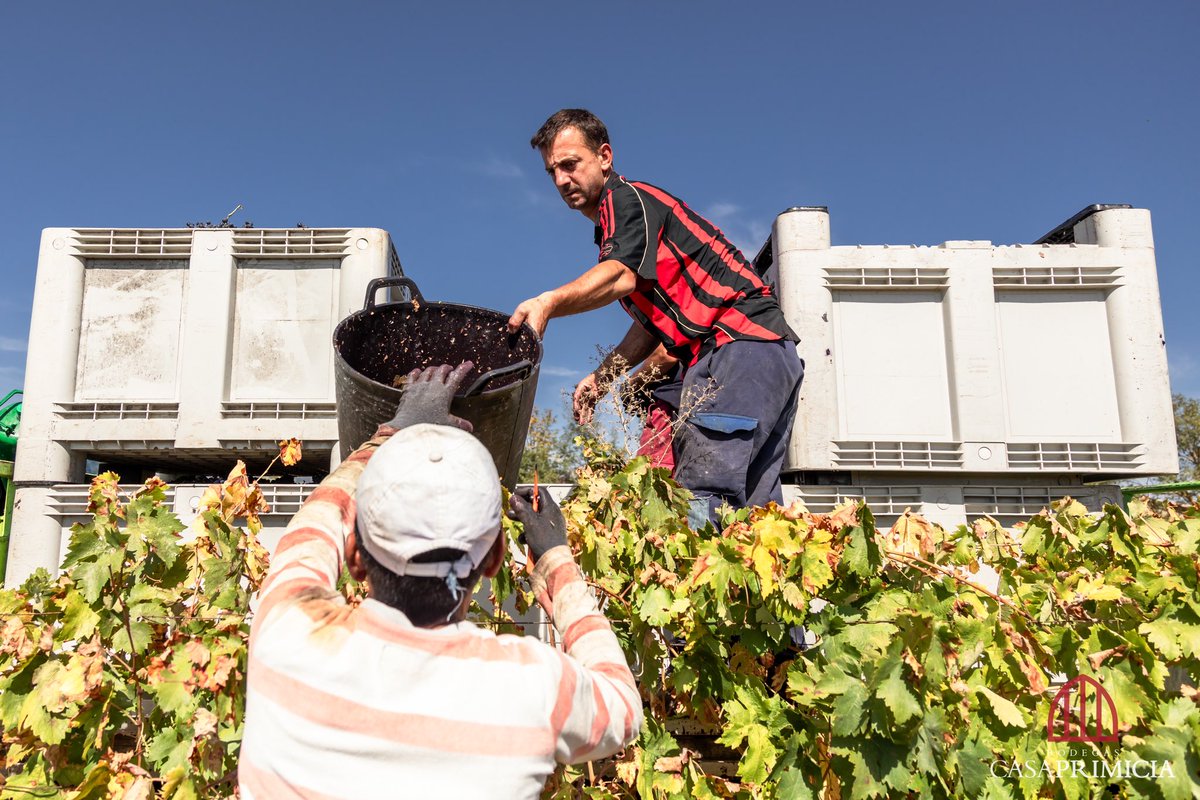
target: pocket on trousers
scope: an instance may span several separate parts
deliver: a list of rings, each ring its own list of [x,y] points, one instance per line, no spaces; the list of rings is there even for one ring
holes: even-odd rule
[[[709,431],[730,434],[739,432],[754,431],[759,421],[753,417],[730,414],[710,412],[693,414],[692,420],[696,425]]]
[[[715,413],[699,413],[688,419],[677,442],[676,479],[688,489],[719,494],[733,501],[743,502],[746,489],[746,476],[753,453],[754,432],[757,426],[757,418],[739,415]]]

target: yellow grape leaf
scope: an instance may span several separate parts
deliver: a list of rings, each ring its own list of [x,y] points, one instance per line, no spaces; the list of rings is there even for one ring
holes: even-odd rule
[[[762,597],[769,596],[775,589],[774,575],[776,563],[775,555],[766,548],[759,546],[754,546],[751,551],[751,566],[760,579]]]
[[[279,441],[279,457],[282,463],[286,466],[293,466],[301,460],[302,456],[301,440],[295,437]]]
[[[1103,575],[1092,578],[1085,578],[1076,585],[1074,590],[1075,594],[1073,602],[1082,602],[1087,600],[1102,601],[1109,601],[1118,600],[1123,597],[1123,592],[1117,587],[1106,583]]]
[[[800,550],[793,524],[784,519],[769,517],[753,524],[752,529],[757,535],[759,546],[767,548],[783,557],[795,556]]]
[[[197,512],[200,513],[211,510],[220,511],[221,503],[221,489],[219,485],[214,484],[207,487],[203,493],[198,503]]]
[[[1052,503],[1052,509],[1057,513],[1062,513],[1071,516],[1080,517],[1088,514],[1088,510],[1078,501],[1068,496],[1066,496]]]
[[[87,696],[84,686],[83,668],[77,663],[67,666],[58,661],[50,661],[40,666],[34,674],[35,694],[39,703],[46,712],[53,714],[61,712],[69,705]]]
[[[806,611],[809,605],[802,591],[793,583],[783,583],[782,592],[783,599],[790,605],[798,610]]]

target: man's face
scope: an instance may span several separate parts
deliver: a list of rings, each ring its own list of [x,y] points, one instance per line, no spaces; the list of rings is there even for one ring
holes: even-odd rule
[[[577,128],[569,127],[560,132],[548,147],[541,151],[547,174],[552,178],[560,194],[568,206],[595,221],[605,181],[612,168],[612,150],[609,144],[602,144],[598,150],[591,150],[584,136]]]

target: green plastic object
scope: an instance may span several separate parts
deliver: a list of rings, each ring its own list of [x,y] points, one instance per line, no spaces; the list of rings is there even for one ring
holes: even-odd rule
[[[0,402],[0,461],[14,461],[16,446],[21,415],[22,402],[13,398],[22,395],[22,391],[18,389],[9,392]]]
[[[1142,486],[1123,487],[1122,493],[1126,503],[1132,498],[1140,495],[1169,493],[1194,492],[1200,489],[1200,481],[1190,481],[1173,483]]]

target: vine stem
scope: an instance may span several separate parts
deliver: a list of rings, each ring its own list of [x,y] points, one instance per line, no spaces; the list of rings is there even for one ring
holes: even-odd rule
[[[964,578],[953,571],[941,566],[907,553],[884,549],[884,555],[913,567],[930,577],[934,577],[929,571],[917,565],[922,565],[951,578],[962,585],[969,587],[1001,604],[1009,607],[1027,619],[1040,627],[1044,627],[1026,611],[1009,600],[1000,596],[980,585]]]
[[[145,744],[142,685],[137,673],[137,656],[131,627],[129,609],[127,604],[123,602],[122,616],[130,647],[130,662],[128,666],[135,690],[137,737],[135,748],[139,766],[144,766],[142,759]],[[114,586],[114,591],[124,586],[124,562],[119,572],[121,580],[121,587]],[[109,570],[111,586],[114,577],[110,566]]]
[[[588,581],[588,586],[598,590],[606,595],[613,600],[621,603],[624,607],[628,608],[629,606],[628,602],[623,598],[624,591],[620,594],[615,593],[598,584]],[[625,590],[628,590],[628,585]]]

